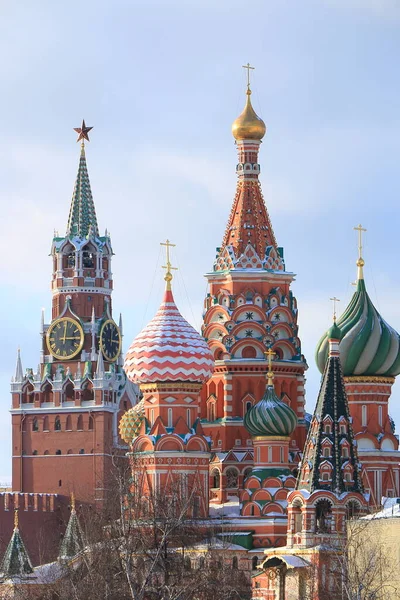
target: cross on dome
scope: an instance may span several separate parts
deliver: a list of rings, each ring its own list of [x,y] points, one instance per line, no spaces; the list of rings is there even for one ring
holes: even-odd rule
[[[175,247],[176,245],[172,243],[167,239],[166,242],[163,242],[159,244],[166,247],[166,264],[161,268],[166,269],[166,273],[164,279],[166,282],[166,287],[167,291],[171,291],[171,282],[173,278],[173,276],[171,272],[171,270],[178,270],[178,268],[174,267],[172,267],[170,260],[170,255],[169,251],[170,247]]]
[[[250,89],[250,70],[255,70],[255,67],[251,66],[250,63],[247,63],[247,65],[242,65],[242,68],[247,69],[247,87],[249,91]]]
[[[272,370],[272,359],[275,355],[276,353],[271,350],[273,349],[270,348],[264,353],[268,361],[268,369],[267,376],[268,380],[267,385],[272,387],[273,383],[274,374]]]
[[[336,303],[341,301],[335,296],[331,298],[330,299],[333,303],[333,319],[335,323],[336,321]]]
[[[362,256],[362,233],[367,231],[367,229],[363,228],[361,224],[357,225],[359,226],[354,227],[354,231],[358,231],[358,259],[356,265],[357,263],[358,271],[358,279],[363,279],[363,267],[365,264],[365,262]]]

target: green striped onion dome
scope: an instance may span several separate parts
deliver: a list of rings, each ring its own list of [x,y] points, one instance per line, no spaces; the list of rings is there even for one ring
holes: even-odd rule
[[[297,417],[294,411],[277,397],[273,385],[268,385],[265,393],[262,399],[245,414],[244,420],[244,424],[246,428],[252,436],[290,436],[293,432],[297,424]]]
[[[342,367],[344,376],[397,376],[400,372],[400,336],[394,329],[387,324],[377,311],[367,293],[364,280],[360,278],[357,283],[357,288],[347,308],[336,323],[340,329],[339,346]],[[329,348],[329,330],[318,343],[316,351],[316,361],[319,371],[323,373],[328,356]]]
[[[140,402],[124,413],[120,420],[119,426],[119,430],[120,436],[127,444],[131,444],[134,438],[138,436],[142,423],[145,418],[144,400],[142,399]]]

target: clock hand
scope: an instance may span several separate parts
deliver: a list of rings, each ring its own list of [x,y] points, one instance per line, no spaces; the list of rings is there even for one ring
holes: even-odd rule
[[[64,331],[64,336],[62,340],[63,344],[64,342],[65,344],[66,336],[67,322],[65,322]]]

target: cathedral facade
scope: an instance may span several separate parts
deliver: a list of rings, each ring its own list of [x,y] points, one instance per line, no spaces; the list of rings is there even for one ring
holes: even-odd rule
[[[209,274],[201,334],[181,316],[173,296],[173,275],[167,239],[166,289],[158,312],[131,344],[125,358],[122,354],[122,320],[113,319],[111,262],[113,254],[109,233],[100,234],[86,165],[85,146],[90,128],[83,123],[77,130],[82,149],[65,236],[55,235],[52,244],[52,313],[48,324],[42,317],[39,367],[24,371],[19,351],[12,387],[13,492],[2,494],[1,518],[10,520],[13,509],[18,509],[29,539],[40,524],[39,514],[56,515],[59,506],[73,494],[79,502],[102,507],[113,456],[125,457],[145,474],[144,496],[166,489],[177,475],[192,488],[191,517],[211,522],[216,514],[227,521],[235,543],[248,552],[247,569],[253,573],[253,596],[264,600],[305,598],[306,575],[312,567],[322,574],[346,529],[346,520],[381,506],[382,497],[398,497],[400,452],[389,410],[391,387],[400,370],[400,336],[378,313],[367,293],[360,240],[357,285],[349,306],[317,344],[316,358],[323,380],[313,416],[305,412],[305,373],[307,366],[299,338],[297,302],[290,288],[295,275],[286,268],[283,248],[278,245],[261,191],[259,150],[267,128],[252,107],[249,83],[244,110],[231,127],[238,152],[237,188],[221,245]],[[313,598],[321,598],[338,583],[318,576]]]

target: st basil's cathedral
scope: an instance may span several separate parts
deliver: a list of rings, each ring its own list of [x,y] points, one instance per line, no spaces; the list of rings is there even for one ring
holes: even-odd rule
[[[238,153],[236,191],[223,238],[210,271],[200,334],[182,317],[173,297],[172,243],[166,240],[165,291],[156,315],[134,339],[124,357],[122,351],[122,319],[114,316],[112,301],[113,282],[111,266],[113,251],[109,233],[100,234],[87,168],[85,144],[91,128],[84,123],[76,130],[82,147],[65,236],[55,235],[52,241],[51,318],[48,324],[42,316],[39,367],[23,370],[20,351],[12,384],[12,491],[1,493],[0,520],[3,538],[10,540],[0,568],[2,581],[10,581],[25,569],[27,578],[40,557],[36,544],[38,529],[59,538],[59,507],[67,505],[72,492],[76,502],[101,506],[108,485],[113,453],[117,452],[146,475],[148,489],[163,490],[177,473],[193,486],[192,517],[212,522],[216,518],[228,525],[241,562],[251,574],[252,596],[263,600],[303,598],[309,568],[318,569],[316,599],[323,597],[329,587],[339,584],[323,575],[350,518],[379,508],[384,497],[399,497],[400,452],[389,410],[390,390],[400,370],[400,336],[377,311],[367,292],[362,251],[362,225],[358,226],[359,248],[356,289],[347,308],[317,343],[316,362],[323,378],[312,416],[305,411],[305,372],[308,367],[298,336],[298,304],[290,288],[295,275],[287,269],[283,249],[278,244],[261,190],[259,152],[267,127],[254,111],[248,81],[244,111],[233,123],[232,131]],[[62,547],[79,530],[74,505]],[[11,559],[17,545],[23,557],[16,572]],[[17,526],[13,521],[13,513],[19,514]]]

